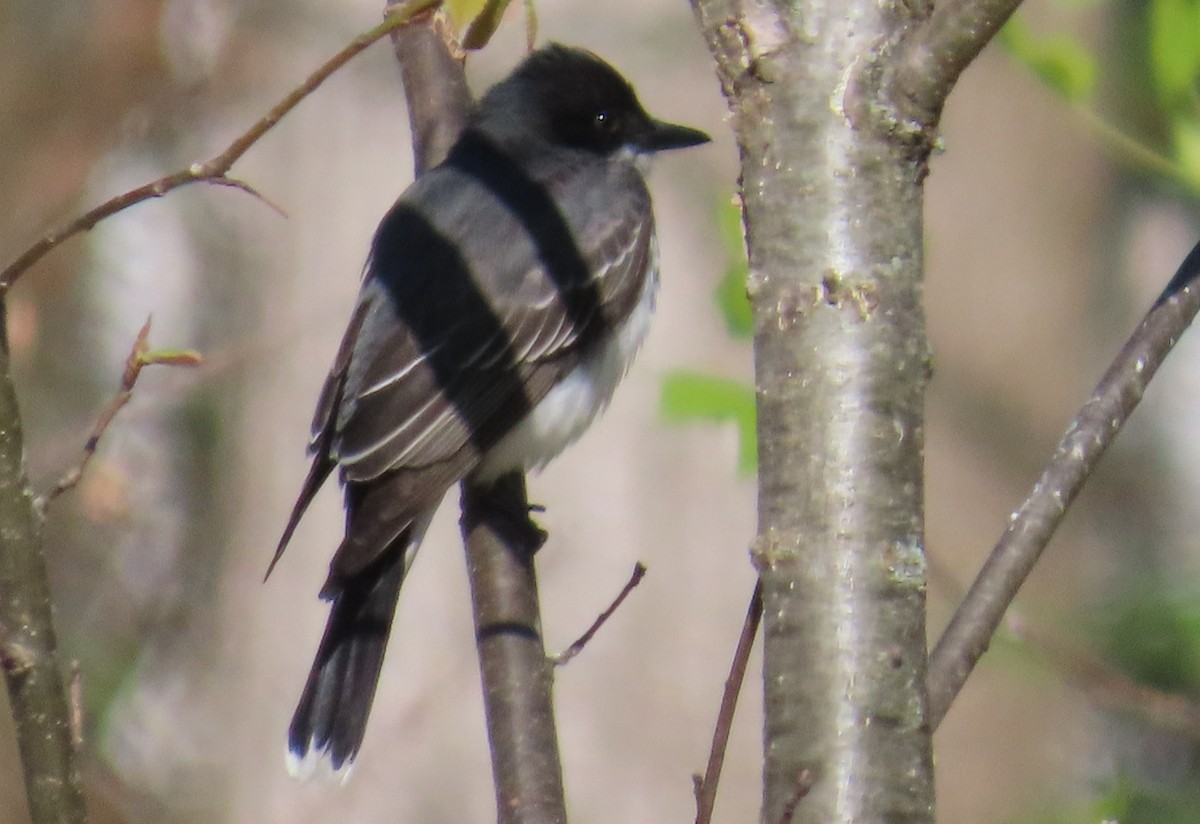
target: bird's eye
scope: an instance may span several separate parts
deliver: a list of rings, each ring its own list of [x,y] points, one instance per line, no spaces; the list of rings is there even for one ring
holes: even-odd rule
[[[618,118],[608,111],[602,110],[595,113],[594,118],[594,125],[597,131],[608,134],[614,133],[618,128]]]

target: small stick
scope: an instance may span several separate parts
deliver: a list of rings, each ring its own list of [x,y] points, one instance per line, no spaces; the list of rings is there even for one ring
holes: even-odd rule
[[[603,611],[586,631],[562,653],[550,657],[550,661],[556,666],[563,666],[578,655],[600,629],[615,612],[630,593],[641,581],[648,569],[640,562],[637,562],[630,578],[609,607]]]
[[[101,439],[118,413],[132,399],[132,391],[144,366],[158,364],[180,366],[198,366],[204,361],[198,353],[188,350],[150,350],[148,339],[152,321],[149,317],[138,334],[127,358],[119,391],[101,412],[86,441],[79,461],[61,477],[52,489],[38,499],[38,508],[43,511],[47,505],[63,493],[75,487],[81,479],[84,471],[94,455]]]
[[[50,231],[0,271],[0,292],[5,292],[27,270],[48,253],[70,237],[91,229],[100,221],[135,204],[164,195],[175,188],[201,181],[237,188],[254,195],[277,211],[281,210],[246,183],[228,177],[227,173],[236,161],[286,114],[338,69],[369,46],[437,4],[438,0],[414,0],[402,6],[395,6],[382,23],[359,36],[321,66],[273,107],[249,129],[238,137],[218,155],[204,163],[198,163],[116,196],[95,207],[62,227]]]
[[[712,817],[720,774],[722,769],[735,710],[748,664],[749,657],[760,623],[763,606],[762,584],[760,579],[756,584],[752,595],[721,700],[709,758],[703,778],[693,775],[697,807],[696,824],[709,824]]]

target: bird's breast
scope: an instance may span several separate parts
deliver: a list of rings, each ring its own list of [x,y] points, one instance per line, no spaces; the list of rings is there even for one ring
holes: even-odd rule
[[[510,471],[541,468],[581,435],[608,404],[618,383],[627,371],[642,343],[649,328],[658,286],[657,244],[652,237],[650,242],[649,263],[642,288],[633,310],[604,338],[594,344],[594,349],[583,358],[579,365],[558,382],[530,412],[527,416],[487,451],[473,474],[477,481],[489,482]]]

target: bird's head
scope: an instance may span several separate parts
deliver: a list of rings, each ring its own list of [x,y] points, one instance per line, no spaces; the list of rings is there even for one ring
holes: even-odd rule
[[[505,79],[490,89],[480,102],[479,123],[486,129],[517,139],[524,137],[604,156],[624,151],[641,154],[696,145],[710,141],[709,135],[696,129],[654,119],[642,108],[631,85],[615,69],[591,52],[552,43],[532,53]]]

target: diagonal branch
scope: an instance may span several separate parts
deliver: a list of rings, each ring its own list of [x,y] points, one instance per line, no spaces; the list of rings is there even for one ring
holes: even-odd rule
[[[565,650],[561,653],[550,657],[551,662],[556,666],[562,666],[567,664],[583,651],[586,646],[614,614],[634,588],[638,586],[648,569],[641,562],[637,562],[630,578],[617,596],[607,608],[601,612],[588,629]]]
[[[760,579],[755,585],[721,700],[708,762],[703,777],[695,776],[697,809],[696,824],[710,824],[712,818],[720,776],[723,766],[734,715],[748,664],[751,650],[761,621],[763,604],[762,584]]]
[[[1195,282],[1200,273],[1200,243],[1184,259],[1174,277],[1115,359],[1065,433],[1054,454],[1026,500],[1013,515],[1008,526],[931,654],[929,669],[929,723],[936,729],[984,651],[1012,600],[1031,571],[1078,492],[1141,399],[1145,388],[1200,308],[1200,290]]]
[[[216,183],[241,189],[255,195],[277,209],[247,184],[227,177],[227,173],[238,159],[302,100],[317,88],[334,72],[366,48],[437,4],[439,0],[412,0],[392,7],[393,11],[377,26],[359,36],[326,62],[266,113],[263,117],[216,156],[205,162],[195,164],[116,196],[97,206],[63,226],[46,234],[0,271],[0,291],[6,291],[27,270],[52,250],[71,237],[91,229],[102,220],[140,202],[159,197],[176,188],[198,182]]]

